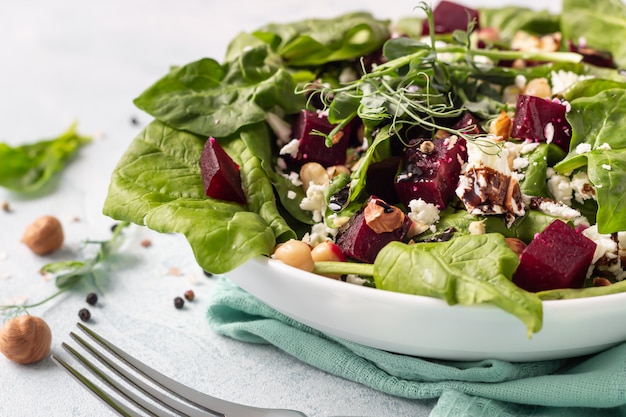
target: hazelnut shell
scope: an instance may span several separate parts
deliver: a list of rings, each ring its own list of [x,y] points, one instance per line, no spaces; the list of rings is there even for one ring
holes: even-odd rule
[[[27,315],[23,315],[14,318],[6,322],[0,329],[0,352],[11,361],[21,364],[30,364],[44,359],[50,352],[52,338],[50,328],[44,320],[38,317]]]
[[[37,255],[44,255],[52,252],[58,249],[63,245],[64,239],[64,232],[60,221],[54,216],[47,215],[38,218],[26,228],[21,240],[25,244]]]

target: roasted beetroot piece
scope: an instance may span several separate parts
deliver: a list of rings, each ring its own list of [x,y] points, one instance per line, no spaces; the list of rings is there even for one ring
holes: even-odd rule
[[[589,267],[592,261],[596,245],[593,241],[560,220],[555,220],[539,234],[533,240],[525,249],[520,256],[520,264],[513,277],[513,282],[520,287],[528,291],[534,292],[560,288],[578,288],[582,287]]]
[[[515,115],[513,119],[510,137],[520,139],[529,139],[539,142],[554,143],[560,147],[566,152],[568,152],[571,138],[571,126],[565,117],[567,109],[566,105],[557,99],[547,99],[526,95],[520,95],[517,101]]]
[[[392,185],[402,161],[402,156],[392,156],[381,161],[370,164],[367,170],[366,179],[366,191],[371,195],[375,195],[387,202],[394,205],[400,201],[395,189]]]
[[[466,31],[470,22],[475,21],[475,28],[479,29],[479,14],[478,10],[466,7],[454,2],[444,0],[439,2],[433,10],[434,26],[434,33],[439,34],[453,33],[456,29]],[[426,18],[422,24],[422,35],[428,35],[430,29],[428,20]]]
[[[576,45],[572,42],[568,40],[568,45],[569,51],[578,53],[583,56],[582,61],[598,67],[617,68],[617,66],[614,61],[611,53],[607,51],[599,50],[594,49],[589,47],[580,45]]]
[[[369,263],[373,263],[380,250],[387,244],[393,241],[400,241],[404,239],[412,222],[401,210],[376,197],[370,197],[364,207],[354,215],[338,231],[335,241],[337,245],[345,255],[349,258]]]
[[[293,124],[293,137],[298,139],[299,143],[297,156],[293,160],[296,164],[301,165],[308,162],[317,162],[326,167],[345,164],[346,158],[346,153],[349,141],[351,130],[351,125],[346,126],[333,140],[333,146],[327,147],[325,143],[325,137],[315,133],[316,131],[326,134],[330,133],[334,127],[329,121],[325,114],[306,110],[302,110],[297,116]]]
[[[396,177],[394,185],[401,202],[408,207],[410,201],[414,199],[421,199],[429,203],[435,204],[440,210],[446,207],[457,186],[462,163],[467,161],[467,147],[464,139],[452,136],[445,138],[423,139],[411,139],[405,153],[402,169]]]
[[[461,131],[467,134],[485,134],[486,132],[482,127],[478,118],[473,114],[469,112],[465,112],[461,118],[453,125],[453,129]]]
[[[212,198],[246,204],[246,198],[241,185],[241,180],[239,172],[239,167],[223,149],[217,141],[212,137],[207,140],[200,159],[200,167],[206,195]]]

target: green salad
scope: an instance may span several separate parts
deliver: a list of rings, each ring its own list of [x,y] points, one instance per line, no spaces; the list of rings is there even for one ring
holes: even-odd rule
[[[184,233],[200,266],[207,271],[223,274],[258,256],[273,256],[277,247],[299,240],[312,248],[330,242],[341,258],[313,262],[310,271],[387,290],[441,298],[450,304],[492,304],[518,317],[532,334],[542,328],[542,301],[610,294],[626,290],[621,259],[626,242],[626,78],[619,69],[626,64],[626,5],[618,0],[563,0],[561,15],[517,7],[474,9],[443,0],[433,9],[424,2],[392,22],[364,12],[356,12],[329,19],[312,19],[286,24],[269,24],[232,39],[222,60],[206,58],[172,69],[135,99],[135,105],[155,118],[132,142],[113,173],[103,211],[112,218],[142,225],[161,233]],[[246,203],[216,197],[208,191],[205,155],[209,144],[226,152],[237,175]],[[522,275],[541,273],[551,264],[577,264],[577,284],[526,284]],[[323,168],[324,181],[307,182],[303,167]],[[304,152],[305,141],[318,147]],[[553,260],[545,253],[556,250]]]

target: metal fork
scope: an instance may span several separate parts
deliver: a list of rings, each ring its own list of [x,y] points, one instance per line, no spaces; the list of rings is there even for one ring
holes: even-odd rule
[[[81,323],[77,323],[78,327],[96,343],[90,343],[74,332],[70,332],[70,336],[90,355],[115,374],[124,379],[122,381],[101,369],[78,351],[65,343],[61,343],[65,350],[106,385],[109,391],[113,390],[117,395],[112,395],[56,355],[51,355],[52,360],[107,405],[122,416],[166,416],[229,417],[308,417],[301,412],[293,410],[260,408],[235,403],[210,396],[186,386],[156,371],[109,342]]]

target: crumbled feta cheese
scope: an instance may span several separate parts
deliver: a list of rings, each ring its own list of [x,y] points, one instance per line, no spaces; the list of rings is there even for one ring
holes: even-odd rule
[[[527,80],[525,76],[520,74],[519,74],[517,75],[516,75],[514,83],[517,88],[521,90],[523,90],[525,87],[527,83]]]
[[[544,135],[548,144],[552,143],[554,136],[555,131],[554,126],[552,123],[547,123],[544,128]]]
[[[538,209],[542,212],[549,215],[569,220],[581,217],[581,213],[577,210],[570,207],[565,204],[555,201],[544,200],[539,204]]]
[[[592,78],[591,76],[579,75],[573,72],[569,71],[561,70],[556,71],[552,71],[551,76],[552,90],[553,94],[561,94],[578,82],[588,78]]]
[[[610,150],[612,149],[610,145],[607,143],[603,143],[603,144],[597,147],[596,149],[601,150]]]
[[[518,157],[513,160],[513,169],[516,171],[524,170],[528,167],[530,163],[528,158],[524,157]]]
[[[608,164],[602,164],[601,167],[606,170],[609,171],[612,169],[612,166]]]
[[[295,191],[291,190],[290,189],[287,193],[287,198],[291,200],[295,199],[297,195]]]
[[[306,233],[302,239],[306,243],[314,247],[323,242],[330,240],[334,240],[334,238],[337,233],[337,229],[332,228],[327,226],[324,222],[320,222],[313,225],[310,233]]]
[[[323,218],[323,213],[326,208],[326,204],[325,193],[328,187],[328,184],[319,185],[311,182],[306,192],[306,197],[302,199],[299,206],[302,210],[311,211],[312,215],[313,221],[317,222],[321,222]]]
[[[298,173],[293,171],[288,174],[281,174],[286,178],[295,186],[302,186],[302,181],[301,181]]]
[[[338,80],[341,84],[345,84],[350,83],[357,80],[358,79],[358,75],[354,69],[349,67],[346,67],[341,71],[339,75]]]
[[[619,233],[616,241],[610,234],[600,234],[597,229],[597,225],[593,225],[583,230],[583,235],[593,241],[596,245],[592,263],[595,264],[597,269],[602,272],[607,272],[614,276],[619,280],[623,280],[626,274],[622,267],[619,254],[622,241],[619,236]]]
[[[475,221],[471,222],[468,228],[470,234],[474,235],[485,234],[486,232],[486,225],[485,225],[484,221]]]
[[[572,188],[574,193],[574,197],[576,201],[582,204],[586,200],[595,199],[596,195],[593,187],[590,183],[588,176],[586,172],[581,171],[574,174],[571,179],[570,184]]]
[[[522,155],[527,154],[535,150],[540,144],[540,142],[530,141],[532,140],[527,140],[518,145],[519,149],[519,153]]]
[[[583,154],[591,151],[591,145],[586,143],[582,143],[578,145],[577,145],[575,149],[576,154]]]
[[[346,282],[349,283],[357,285],[363,285],[367,283],[367,280],[357,275],[353,274],[350,274],[346,275]]]
[[[411,220],[416,221],[430,225],[435,223],[440,219],[439,215],[440,211],[435,204],[425,202],[422,198],[418,199],[414,199],[409,202],[409,206],[410,212],[408,212],[408,215]]]
[[[289,156],[296,158],[299,150],[299,140],[297,139],[293,139],[290,141],[280,149],[279,154],[282,155],[291,155]]]
[[[555,200],[567,204],[571,204],[573,191],[569,178],[563,175],[557,174],[552,170],[552,175],[549,176],[547,183],[548,189]]]

